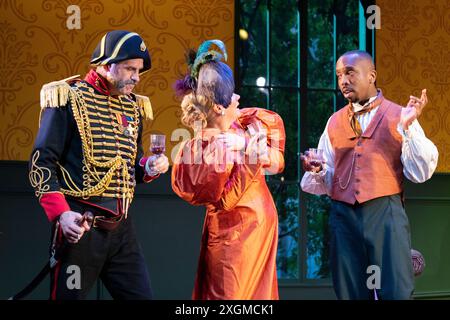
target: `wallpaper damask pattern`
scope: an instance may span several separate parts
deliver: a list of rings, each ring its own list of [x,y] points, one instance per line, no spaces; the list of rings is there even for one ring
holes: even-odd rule
[[[381,29],[376,31],[376,57],[378,76],[377,83],[387,97],[396,102],[403,105],[407,103],[409,95],[420,96],[421,89],[427,88],[429,102],[419,120],[427,135],[437,146],[440,154],[437,172],[450,172],[450,0],[378,0],[377,4],[381,10]]]
[[[200,43],[206,39],[217,38],[223,40],[227,46],[229,55],[229,64],[233,67],[234,0],[47,0],[40,1],[22,0],[0,0],[0,106],[0,160],[28,160],[38,127],[39,111],[39,91],[43,84],[78,74],[84,76],[88,70],[91,53],[105,32],[115,29],[123,29],[137,32],[143,37],[152,57],[152,69],[141,77],[141,82],[136,89],[136,93],[150,96],[154,111],[154,120],[145,124],[144,135],[144,148],[147,152],[150,132],[165,133],[167,137],[167,155],[177,142],[170,142],[170,135],[174,129],[182,127],[179,118],[179,102],[174,96],[172,85],[186,70],[184,54],[188,48],[197,48]],[[67,19],[72,13],[66,9],[71,5],[77,5],[80,9],[81,29],[69,30],[66,25]]]
[[[45,0],[41,1],[19,0],[0,0],[0,141],[0,160],[27,160],[37,131],[39,112],[39,91],[42,84],[77,74],[84,75],[88,69],[89,58],[98,41],[105,32],[112,29],[126,29],[136,31],[142,35],[151,52],[153,65],[152,70],[143,76],[135,92],[151,96],[156,120],[145,124],[144,147],[148,147],[148,133],[153,132],[163,132],[169,137],[173,130],[182,126],[179,120],[179,104],[173,95],[172,84],[185,69],[184,52],[188,47],[197,47],[204,39],[215,38],[223,39],[228,47],[231,65],[233,66],[234,0]],[[438,147],[440,154],[438,172],[450,172],[450,0],[377,0],[381,10],[381,29],[377,30],[376,53],[379,86],[387,97],[401,104],[405,104],[410,94],[419,95],[422,88],[427,88],[430,102],[419,120],[425,131]],[[67,7],[72,4],[81,7],[81,29],[70,30],[66,27]],[[169,153],[172,146],[178,142],[167,143]]]

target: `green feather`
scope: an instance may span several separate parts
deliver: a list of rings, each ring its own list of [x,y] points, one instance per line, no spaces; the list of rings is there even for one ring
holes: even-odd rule
[[[219,61],[223,59],[227,62],[227,56],[225,44],[220,40],[209,40],[202,43],[197,51],[197,55],[191,69],[191,76],[197,80],[199,72],[201,66],[205,63],[211,61]],[[221,52],[214,50],[209,50],[213,44],[219,48]]]
[[[220,49],[223,55],[225,61],[227,61],[227,54],[225,44],[220,40],[215,39],[213,40],[208,40],[202,43],[199,47],[197,53],[197,57],[210,50],[211,46],[214,44]]]

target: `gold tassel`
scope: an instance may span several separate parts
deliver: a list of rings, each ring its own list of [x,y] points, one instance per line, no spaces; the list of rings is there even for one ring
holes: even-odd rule
[[[153,120],[153,115],[152,106],[149,97],[135,94],[136,100],[137,105],[141,108],[141,112],[143,112],[143,114],[146,120]]]
[[[69,98],[70,86],[67,81],[73,80],[81,76],[77,75],[62,80],[51,82],[47,84],[43,85],[43,86],[40,92],[40,100],[41,108],[56,107],[64,106],[67,102]]]

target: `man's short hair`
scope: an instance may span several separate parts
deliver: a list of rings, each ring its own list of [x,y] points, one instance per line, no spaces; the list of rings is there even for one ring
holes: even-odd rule
[[[350,50],[352,51],[348,51],[341,55],[341,57],[353,55],[357,55],[361,60],[365,60],[370,62],[373,69],[375,69],[375,65],[373,59],[373,58],[368,52],[361,50]]]

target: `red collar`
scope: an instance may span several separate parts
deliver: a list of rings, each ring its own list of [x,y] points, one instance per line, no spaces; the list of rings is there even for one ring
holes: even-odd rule
[[[91,85],[99,92],[105,95],[110,95],[110,92],[107,85],[106,79],[99,75],[95,70],[91,69],[86,75],[84,80]]]

